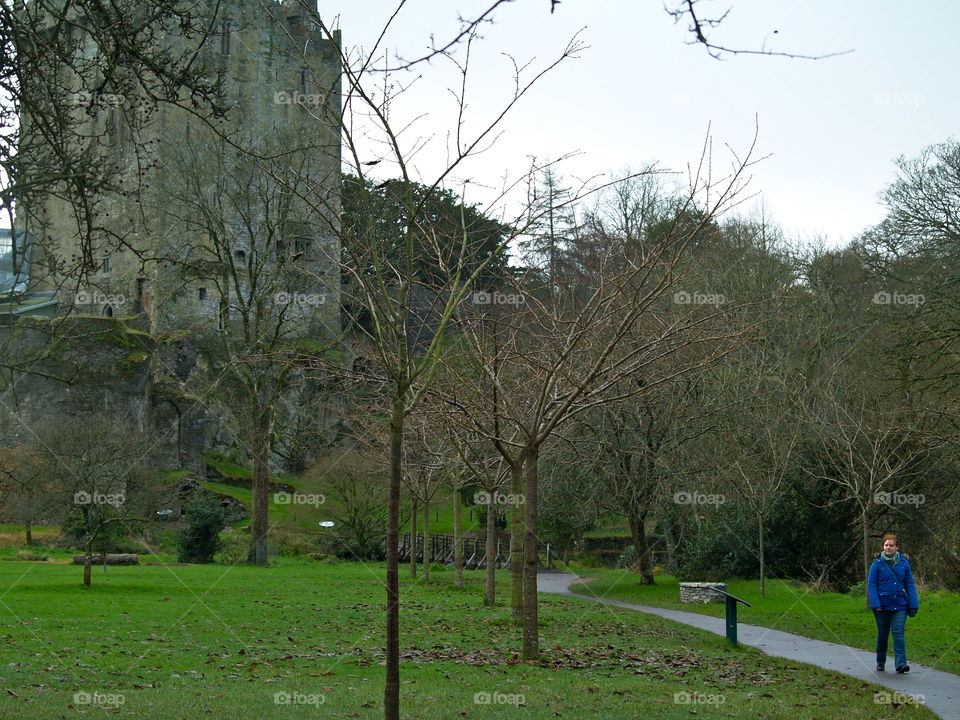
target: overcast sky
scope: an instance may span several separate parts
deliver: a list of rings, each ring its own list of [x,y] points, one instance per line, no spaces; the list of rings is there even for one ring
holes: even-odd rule
[[[745,153],[759,122],[756,156],[771,156],[753,169],[750,189],[762,193],[765,207],[792,237],[808,240],[820,235],[831,246],[840,245],[884,216],[877,194],[896,176],[892,159],[958,135],[955,120],[960,114],[954,74],[960,63],[960,45],[954,37],[960,24],[960,4],[954,0],[805,0],[801,3],[765,0],[701,3],[701,12],[712,15],[733,8],[711,39],[734,48],[774,50],[814,55],[852,50],[849,54],[815,61],[743,55],[715,61],[699,46],[689,44],[685,24],[675,25],[659,0],[563,0],[550,15],[549,0],[516,0],[499,9],[493,24],[482,27],[483,42],[474,50],[467,116],[477,128],[497,110],[511,89],[511,62],[504,54],[539,68],[557,56],[574,33],[589,47],[548,75],[506,120],[496,145],[457,175],[480,185],[495,185],[504,173],[518,174],[528,163],[527,156],[554,159],[574,151],[580,154],[560,167],[570,177],[584,177],[657,161],[662,168],[680,170],[697,161],[709,125],[717,172],[730,166],[725,144]],[[427,181],[445,159],[444,150],[455,107],[448,89],[454,81],[442,60],[394,78],[395,88],[420,78],[392,104],[392,118],[399,125],[420,116],[402,135],[407,147],[422,144],[415,164]],[[409,0],[383,46],[407,58],[426,50],[431,33],[440,41],[456,30],[458,15],[471,16],[490,5],[492,0]],[[393,2],[382,0],[323,1],[319,8],[328,20],[340,22],[345,47],[370,49]],[[482,200],[482,191],[467,188],[468,199]]]

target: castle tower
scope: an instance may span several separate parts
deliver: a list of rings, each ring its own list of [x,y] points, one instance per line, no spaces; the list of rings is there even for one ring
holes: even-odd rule
[[[147,102],[133,84],[103,87],[96,76],[71,79],[77,90],[68,96],[69,110],[80,122],[77,142],[87,144],[92,162],[100,162],[115,188],[91,195],[93,226],[77,216],[75,202],[51,193],[18,214],[18,225],[32,237],[36,290],[58,291],[61,313],[107,316],[139,316],[147,328],[156,332],[202,326],[224,329],[256,293],[268,293],[270,306],[301,322],[301,333],[336,332],[339,322],[338,226],[340,181],[340,75],[339,34],[327,35],[298,1],[224,0],[209,25],[217,30],[198,51],[197,62],[222,76],[225,117],[208,123],[183,93],[175,102]],[[177,47],[188,43],[171,27],[161,35],[164,46]],[[80,35],[79,52],[96,53],[96,44]],[[23,119],[24,132],[29,134],[30,118]]]

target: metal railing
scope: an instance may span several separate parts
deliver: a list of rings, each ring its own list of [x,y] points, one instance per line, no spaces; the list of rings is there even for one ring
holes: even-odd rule
[[[425,552],[429,561],[449,565],[454,565],[455,539],[452,535],[431,534],[425,537],[423,533],[418,533],[412,542],[408,532],[398,538],[398,554],[400,562],[409,562],[412,554],[418,563],[423,562]],[[462,537],[463,565],[465,569],[481,569],[487,566],[486,540],[482,538]],[[495,545],[494,567],[499,568],[509,567],[510,560],[511,543],[498,538]],[[539,554],[544,555],[548,566],[552,563],[550,544],[538,545]]]
[[[750,603],[714,586],[711,591],[725,596],[726,622],[726,637],[734,647],[738,645],[737,634],[737,603],[743,604],[749,607],[753,607]]]

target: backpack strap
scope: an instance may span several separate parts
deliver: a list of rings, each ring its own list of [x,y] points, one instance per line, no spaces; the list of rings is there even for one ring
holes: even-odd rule
[[[888,571],[895,581],[897,585],[907,598],[909,604],[909,595],[907,594],[903,585],[899,579],[893,571],[891,566],[886,563],[885,561],[878,557],[878,560]]]

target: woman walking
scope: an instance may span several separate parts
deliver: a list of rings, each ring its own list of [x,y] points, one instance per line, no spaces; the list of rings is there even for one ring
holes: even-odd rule
[[[906,556],[899,552],[896,534],[888,533],[883,536],[883,550],[870,567],[868,579],[868,593],[870,606],[873,611],[877,626],[877,638],[876,649],[877,671],[884,671],[888,645],[888,637],[892,632],[893,638],[896,673],[906,673],[910,670],[906,656],[905,632],[906,618],[916,616],[919,606],[918,598],[910,565]]]

